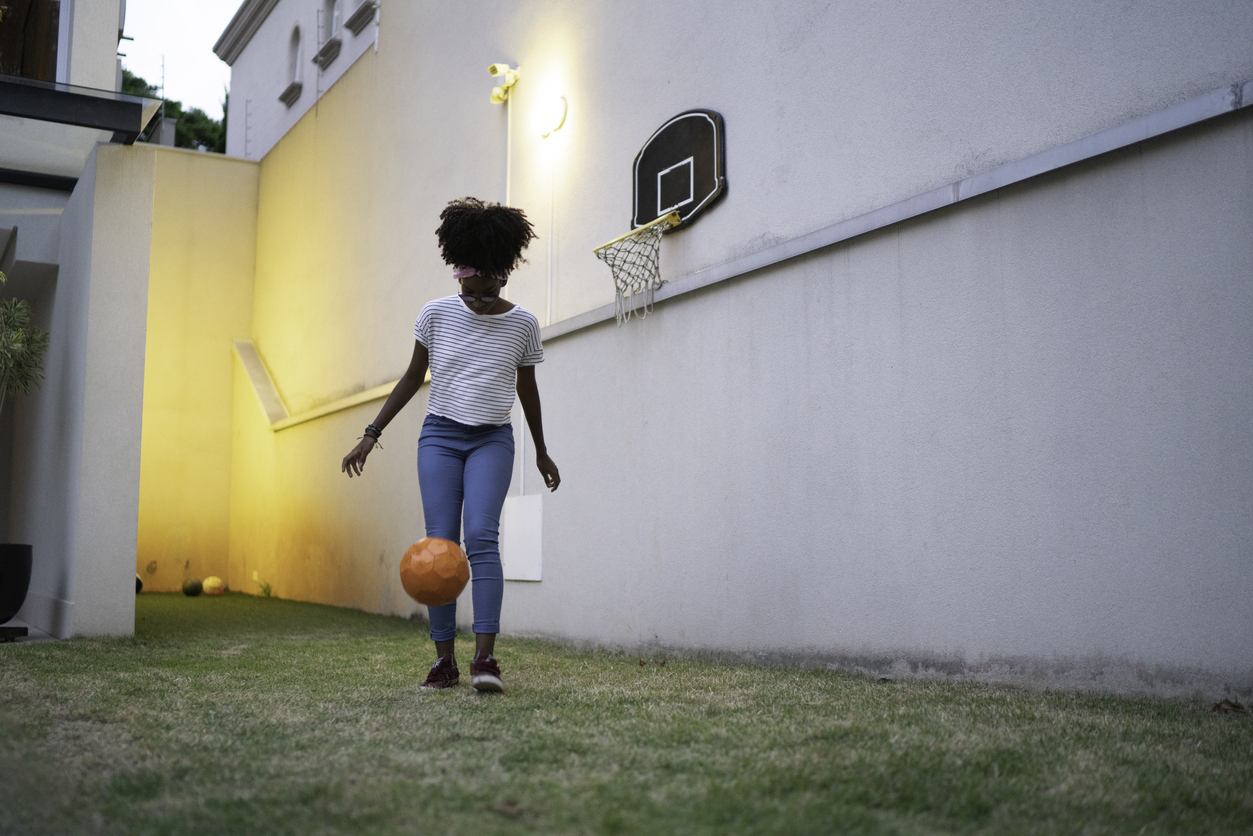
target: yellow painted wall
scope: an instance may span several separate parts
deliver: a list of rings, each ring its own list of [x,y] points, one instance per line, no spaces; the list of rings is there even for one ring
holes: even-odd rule
[[[506,110],[488,100],[495,82],[485,69],[496,60],[528,61],[515,52],[515,29],[499,8],[473,6],[453,20],[418,4],[398,6],[382,29],[379,50],[364,53],[260,161],[252,339],[292,415],[399,378],[413,353],[413,323],[425,301],[456,292],[456,284],[440,257],[434,232],[447,201],[468,195],[502,201],[505,190]],[[276,432],[270,430],[241,366],[236,362],[229,585],[251,592],[267,582],[275,595],[405,615],[420,609],[400,588],[397,566],[406,548],[425,533],[414,456],[426,402],[425,390],[388,427],[362,478],[350,480],[340,472],[340,462],[381,406],[378,400]],[[525,209],[547,236],[549,169],[528,119],[534,94],[520,95],[514,126],[512,203]],[[510,298],[542,313],[546,270],[545,242],[540,241],[508,285]],[[587,280],[611,289],[608,271],[580,244]],[[483,32],[471,50],[453,46],[465,31]],[[536,80],[552,75],[532,60]],[[468,620],[467,596],[458,621]]]
[[[251,337],[253,280],[256,236],[258,166],[254,162],[170,149],[157,149],[145,358],[137,568],[148,590],[176,590],[186,577],[227,576],[234,385],[232,340]]]
[[[340,473],[340,461],[379,407],[378,401],[275,433],[270,430],[258,407],[246,374],[237,362],[235,378],[235,435],[232,492],[230,568],[228,582],[232,588],[256,593],[261,582],[269,583],[275,596],[357,607],[372,611],[407,615],[417,608],[399,586],[398,563],[408,544],[422,536],[422,520],[413,456],[417,440],[417,422],[426,407],[424,391],[386,433],[385,449],[372,455],[363,478],[350,480]]]
[[[260,163],[254,313],[251,335],[292,415],[400,377],[412,351],[412,325],[426,295],[414,280],[414,266],[394,265],[411,251],[413,235],[404,212],[395,209],[395,172],[381,171],[374,156],[378,126],[386,111],[376,87],[377,55],[368,52],[343,76]],[[340,473],[340,462],[382,404],[378,400],[277,432],[270,430],[241,363],[235,361],[229,586],[253,593],[265,582],[276,596],[353,606],[374,611],[407,614],[417,608],[400,587],[397,566],[406,547],[424,534],[413,456],[425,403],[423,391],[387,432],[383,448],[372,456],[364,479],[349,480]],[[432,245],[437,214],[424,218]]]
[[[376,315],[381,300],[378,261],[383,250],[397,246],[385,232],[394,220],[386,217],[385,196],[381,195],[372,136],[378,120],[374,53],[360,59],[267,155],[260,164],[255,341],[291,414],[296,414],[335,399],[396,379],[404,369],[386,361],[355,328],[345,328],[345,323]],[[410,311],[396,309],[390,327],[402,330]],[[384,338],[381,342],[392,350],[396,341]]]
[[[380,49],[364,53],[260,161],[252,339],[290,413],[297,414],[400,377],[413,351],[412,326],[424,302],[457,291],[450,269],[441,260],[434,232],[447,201],[469,195],[496,202],[505,198],[507,110],[488,99],[496,82],[486,71],[489,64],[504,60],[524,65],[527,81],[514,91],[511,203],[527,211],[541,236],[509,283],[508,297],[545,318],[550,186],[560,193],[580,184],[566,205],[602,210],[575,171],[580,158],[569,146],[581,118],[573,107],[563,134],[544,143],[530,125],[534,106],[555,91],[585,103],[581,76],[567,71],[578,58],[578,38],[555,6],[540,20],[509,6],[468,6],[455,16],[408,4],[396,7],[380,30]],[[270,431],[241,364],[236,363],[228,584],[253,593],[265,582],[275,595],[400,614],[420,609],[400,588],[397,566],[406,547],[425,533],[414,456],[427,397],[425,390],[388,428],[362,479],[348,480],[339,465],[382,403],[371,402],[277,432]],[[590,244],[619,233],[623,213],[614,208],[614,217],[578,239],[565,286],[558,270],[555,312],[568,314],[612,300],[610,273],[591,253]],[[594,304],[564,292],[575,285],[593,287]],[[562,265],[559,232],[553,263]],[[467,48],[464,32],[479,33]]]

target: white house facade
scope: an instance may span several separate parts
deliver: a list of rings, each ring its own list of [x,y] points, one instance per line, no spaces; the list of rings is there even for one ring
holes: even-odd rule
[[[317,113],[277,103],[292,29],[320,8],[314,1],[244,2],[224,42],[248,19],[264,18],[233,46],[230,152],[240,153],[239,90],[270,91],[246,155],[262,154],[253,344],[291,418],[271,426],[254,404],[236,415],[236,470],[232,480],[232,575],[269,574],[287,594],[402,614],[415,609],[399,590],[392,559],[422,533],[412,457],[422,402],[388,430],[395,443],[363,485],[342,481],[334,465],[378,407],[377,398],[405,366],[409,325],[423,301],[452,291],[430,235],[441,205],[464,194],[513,202],[535,219],[541,238],[508,289],[544,322],[547,358],[539,374],[550,451],[563,470],[562,490],[542,497],[542,580],[507,585],[506,629],[619,648],[641,645],[1133,688],[1211,676],[1249,684],[1253,672],[1253,341],[1250,87],[1253,10],[1241,2],[1147,3],[1128,11],[1077,3],[898,4],[888,9],[811,3],[481,3],[470,6],[384,2],[334,88],[323,83]],[[610,275],[591,247],[629,230],[632,158],[667,118],[696,107],[725,117],[728,194],[697,223],[662,240],[660,301],[651,316],[614,327]],[[508,105],[492,104],[487,66],[501,61],[521,72]],[[569,107],[564,127],[543,140],[529,118],[558,95]],[[541,494],[540,480],[522,470],[521,453],[513,493]],[[265,480],[238,457],[272,456]]]

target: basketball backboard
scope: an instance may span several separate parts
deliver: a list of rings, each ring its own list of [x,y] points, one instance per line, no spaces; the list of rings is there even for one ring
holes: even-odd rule
[[[634,202],[632,228],[639,227],[671,212],[678,212],[679,223],[672,228],[684,226],[719,198],[726,191],[724,124],[721,115],[711,110],[697,109],[675,115],[653,133],[641,149],[633,164]]]

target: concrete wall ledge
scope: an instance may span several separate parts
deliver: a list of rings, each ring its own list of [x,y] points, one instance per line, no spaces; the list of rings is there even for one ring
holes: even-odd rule
[[[296,415],[290,414],[265,364],[251,340],[235,340],[234,344],[235,354],[248,375],[262,412],[270,426],[271,430],[276,432],[363,404],[388,397],[399,382],[393,381],[334,400]],[[424,384],[430,383],[430,374],[428,369]]]

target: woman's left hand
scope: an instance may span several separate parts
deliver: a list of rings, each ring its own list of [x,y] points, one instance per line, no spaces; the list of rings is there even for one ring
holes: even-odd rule
[[[537,455],[536,464],[544,479],[545,483],[551,491],[555,491],[561,482],[557,466],[545,452],[544,454]]]
[[[346,472],[350,479],[355,475],[361,475],[367,457],[375,445],[377,439],[366,434],[348,455],[344,457],[341,468],[341,472]]]

